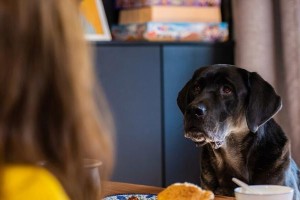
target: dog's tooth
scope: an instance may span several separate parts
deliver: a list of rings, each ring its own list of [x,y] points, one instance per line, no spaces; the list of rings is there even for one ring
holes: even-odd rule
[[[192,140],[196,142],[201,142],[205,141],[205,138],[202,136],[199,136],[195,137],[191,137]]]
[[[191,137],[189,133],[185,133],[184,136],[184,137],[190,139],[188,138],[192,138]]]

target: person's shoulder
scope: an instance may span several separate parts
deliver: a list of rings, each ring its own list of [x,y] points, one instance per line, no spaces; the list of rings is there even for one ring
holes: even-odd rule
[[[69,199],[66,194],[62,186],[58,180],[51,173],[45,169],[40,167],[19,165],[12,165],[10,166],[6,166],[3,171],[3,194],[6,200],[17,200],[26,199],[37,200],[35,199],[44,200],[67,200]]]

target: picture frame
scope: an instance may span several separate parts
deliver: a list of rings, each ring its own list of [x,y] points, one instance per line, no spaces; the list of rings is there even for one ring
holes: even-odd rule
[[[89,41],[109,41],[112,39],[105,12],[102,0],[82,0],[80,6],[80,10],[81,14],[80,19],[84,30],[85,36],[85,38]]]

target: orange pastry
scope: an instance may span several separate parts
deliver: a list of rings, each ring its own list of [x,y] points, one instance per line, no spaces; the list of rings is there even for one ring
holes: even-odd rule
[[[189,183],[176,183],[169,186],[161,192],[158,195],[158,200],[213,200],[214,198],[214,194],[210,191],[206,190],[202,190],[199,186]]]

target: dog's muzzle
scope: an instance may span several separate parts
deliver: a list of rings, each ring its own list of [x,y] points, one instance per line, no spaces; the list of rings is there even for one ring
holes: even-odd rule
[[[186,132],[184,135],[184,137],[189,139],[193,141],[196,145],[198,147],[204,146],[205,145],[209,143],[215,149],[217,149],[221,147],[223,143],[224,142],[219,140],[217,141],[212,139],[208,137],[203,133],[190,132]]]

